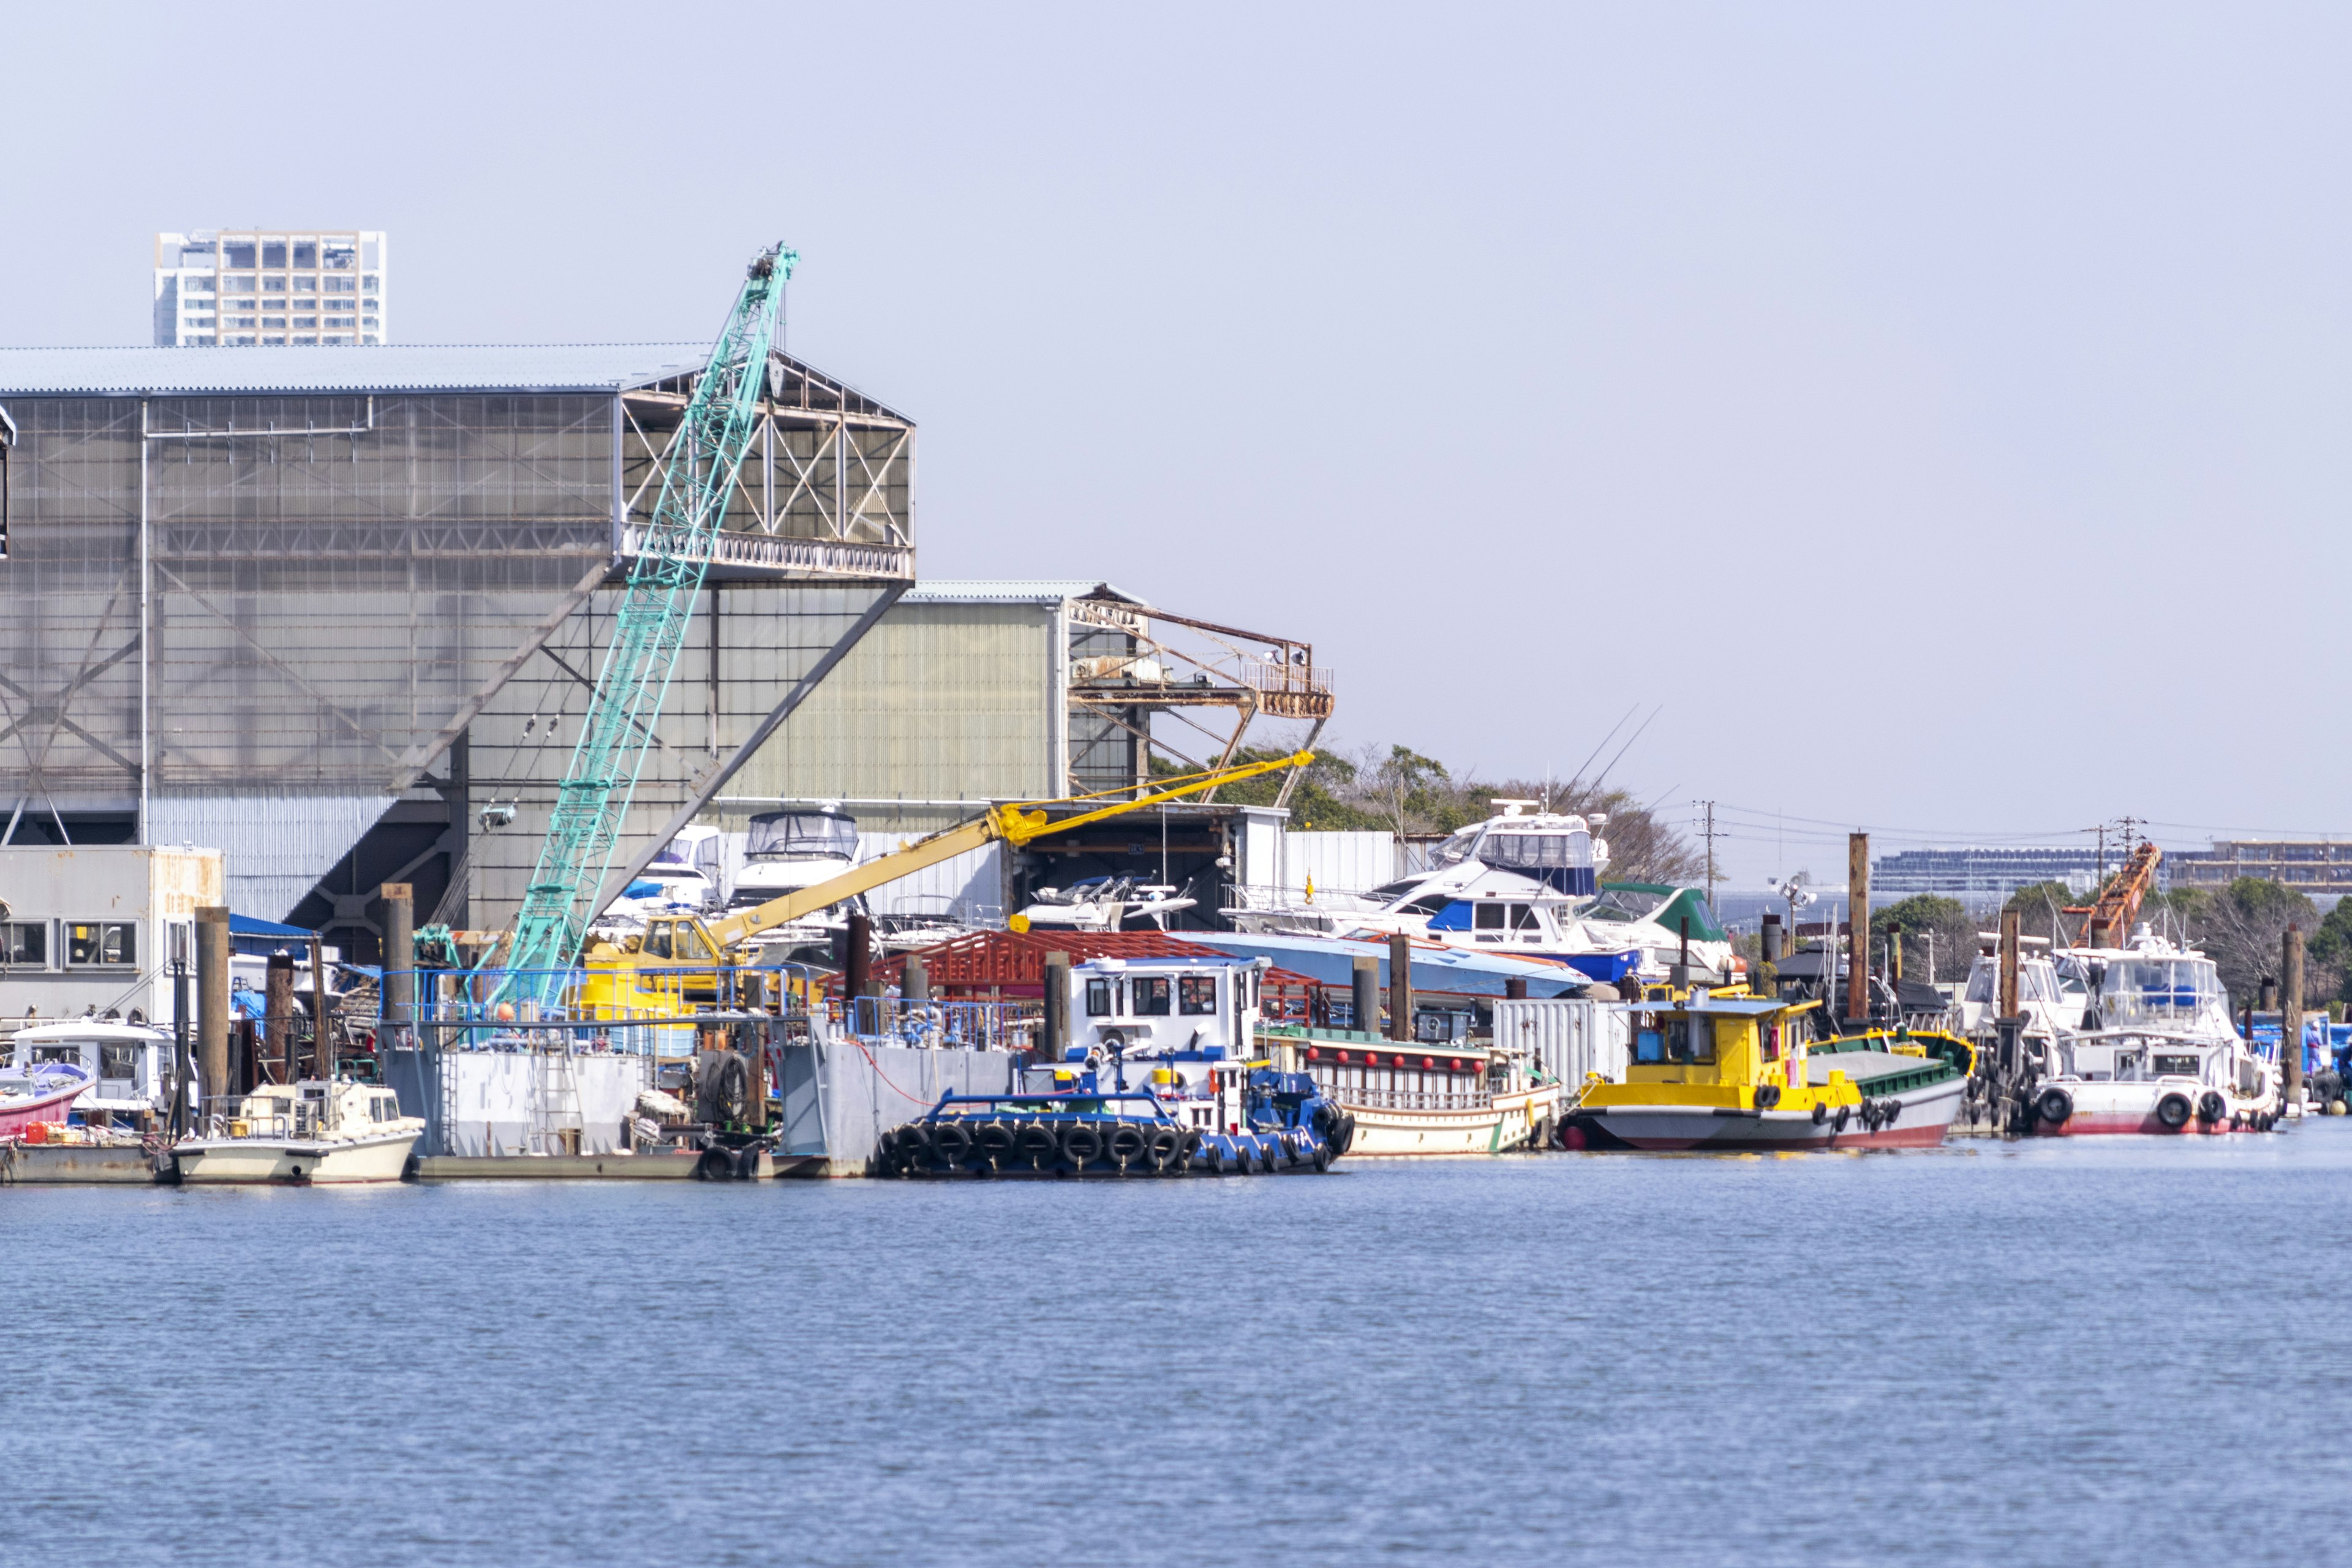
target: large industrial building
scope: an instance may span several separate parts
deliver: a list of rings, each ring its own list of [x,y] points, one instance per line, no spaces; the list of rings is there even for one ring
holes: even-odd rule
[[[413,883],[419,920],[490,930],[510,920],[537,853],[681,411],[708,350],[697,345],[442,348],[401,346],[0,350],[0,400],[22,431],[6,469],[11,531],[0,577],[0,843],[191,845],[226,852],[227,900],[237,913],[323,930],[349,955],[374,955],[381,883]],[[760,427],[731,500],[604,895],[689,822],[739,828],[755,811],[837,800],[878,844],[968,817],[981,802],[1129,789],[1149,772],[1148,754],[1213,764],[1248,742],[1311,736],[1331,711],[1328,679],[1305,643],[1168,613],[1100,582],[915,584],[914,424],[897,411],[778,352]],[[1204,802],[965,870],[972,906],[1001,910],[1037,882],[1108,870],[1166,868],[1215,909],[1224,881],[1278,875],[1267,836],[1280,814]],[[1279,735],[1251,736],[1259,720],[1288,721]]]
[[[21,432],[8,468],[11,533],[0,573],[0,842],[193,844],[226,851],[230,905],[242,914],[328,927],[349,951],[371,952],[375,889],[386,879],[415,882],[421,910],[457,924],[501,924],[518,902],[610,629],[612,605],[657,491],[659,462],[707,350],[697,345],[612,347],[0,350],[0,398]],[[726,521],[613,874],[619,878],[706,803],[913,580],[912,423],[901,415],[780,353],[772,357],[761,428]]]

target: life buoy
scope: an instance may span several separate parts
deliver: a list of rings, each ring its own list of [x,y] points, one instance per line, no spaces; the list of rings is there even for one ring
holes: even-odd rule
[[[1066,1128],[1061,1137],[1061,1153],[1081,1171],[1087,1163],[1101,1156],[1104,1146],[1103,1134],[1093,1123],[1076,1122]]]
[[[1150,1140],[1143,1128],[1132,1122],[1121,1121],[1112,1126],[1105,1142],[1105,1151],[1108,1157],[1123,1166],[1140,1156],[1149,1146]]]
[[[2227,1113],[2226,1099],[2217,1090],[2209,1089],[2199,1098],[2198,1113],[2200,1120],[2209,1122],[2218,1121]]]
[[[2157,1104],[2155,1114],[2160,1124],[2168,1129],[2178,1131],[2186,1125],[2192,1113],[2192,1108],[2187,1095],[2178,1092],[2170,1092],[2163,1096]]]
[[[1014,1135],[1014,1147],[1017,1153],[1039,1167],[1059,1154],[1059,1145],[1054,1131],[1042,1122],[1032,1122],[1021,1127]]]
[[[2070,1095],[2063,1089],[2053,1086],[2044,1090],[2034,1102],[2034,1112],[2042,1121],[2056,1126],[2063,1126],[2071,1117],[2074,1108]]]

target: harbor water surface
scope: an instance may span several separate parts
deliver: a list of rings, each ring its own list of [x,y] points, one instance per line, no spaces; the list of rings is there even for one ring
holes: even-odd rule
[[[1959,1563],[2329,1562],[2352,1554],[2344,1317],[2352,1293],[2352,1121],[2269,1136],[1958,1144],[1936,1152],[1769,1158],[1545,1156],[1345,1168],[1328,1177],[1041,1184],[458,1184],[354,1191],[0,1189],[0,1250],[12,1352],[0,1447],[11,1494],[3,1555],[14,1563]]]

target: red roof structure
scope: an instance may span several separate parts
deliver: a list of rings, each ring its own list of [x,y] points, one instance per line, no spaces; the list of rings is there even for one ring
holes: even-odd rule
[[[1096,958],[1147,959],[1167,957],[1197,957],[1232,961],[1231,953],[1160,931],[1038,933],[991,931],[971,933],[918,951],[928,971],[932,994],[952,1000],[1002,1000],[1043,997],[1046,954],[1063,952],[1076,964]],[[1304,1017],[1318,984],[1305,975],[1276,967],[1268,972],[1261,988],[1261,1014],[1267,1018]],[[874,963],[871,973],[876,981],[892,987],[902,983],[906,953]]]

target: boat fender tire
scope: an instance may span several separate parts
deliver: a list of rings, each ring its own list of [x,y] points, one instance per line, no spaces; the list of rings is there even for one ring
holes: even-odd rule
[[[1268,1136],[1258,1139],[1259,1164],[1262,1173],[1276,1173],[1280,1168],[1281,1144],[1278,1138]]]
[[[1842,1133],[1848,1124],[1853,1108],[1841,1105],[1833,1117],[1834,1131]]]
[[[1105,1142],[1101,1131],[1091,1123],[1078,1122],[1066,1128],[1061,1137],[1061,1152],[1076,1167],[1082,1170],[1087,1163],[1102,1156]]]
[[[1009,1123],[998,1121],[982,1122],[974,1131],[974,1147],[982,1153],[994,1160],[1012,1153],[1015,1144],[1015,1129]]]
[[[1171,1126],[1162,1125],[1151,1130],[1149,1135],[1149,1152],[1155,1167],[1163,1169],[1172,1164],[1181,1153],[1183,1146],[1183,1140],[1178,1130]]]
[[[1755,1108],[1760,1110],[1774,1109],[1778,1104],[1780,1095],[1780,1086],[1769,1084],[1759,1087],[1755,1093]]]
[[[1213,1142],[1207,1149],[1205,1162],[1208,1173],[1213,1176],[1223,1175],[1224,1168],[1223,1152],[1222,1146]]]
[[[970,1128],[957,1121],[944,1121],[935,1124],[931,1131],[931,1145],[937,1156],[950,1165],[960,1164],[970,1153],[973,1143],[973,1135]]]
[[[709,1181],[728,1181],[735,1178],[736,1169],[732,1152],[720,1146],[705,1149],[698,1161],[695,1173],[698,1180]]]
[[[1357,1121],[1351,1113],[1343,1113],[1341,1131],[1338,1145],[1338,1153],[1344,1154],[1350,1149],[1357,1131]]]
[[[2177,1131],[2186,1125],[2192,1114],[2190,1103],[2186,1095],[2173,1091],[2162,1097],[2156,1107],[2156,1118],[2166,1128]]]
[[[922,1123],[908,1123],[898,1131],[896,1152],[903,1166],[911,1172],[922,1169],[929,1162],[931,1151],[929,1129]]]
[[[2065,1090],[2053,1086],[2042,1093],[2034,1102],[2032,1110],[2039,1119],[2054,1126],[2063,1125],[2071,1117],[2074,1108],[2072,1100]]]
[[[1331,1155],[1328,1144],[1318,1142],[1313,1149],[1311,1159],[1314,1168],[1318,1173],[1328,1171],[1330,1163]]]
[[[1828,1115],[1827,1107],[1823,1104],[1818,1102],[1812,1107],[1811,1119],[1814,1124],[1818,1126],[1826,1121]]]
[[[1020,1128],[1014,1136],[1014,1148],[1020,1155],[1041,1166],[1059,1153],[1059,1143],[1052,1129],[1040,1122],[1032,1122]]]
[[[2209,1089],[2200,1096],[2198,1107],[2198,1114],[2200,1120],[2209,1122],[2219,1121],[2227,1112],[2226,1100],[2219,1091]]]
[[[1189,1128],[1182,1131],[1181,1138],[1181,1158],[1188,1163],[1197,1155],[1202,1142],[1202,1134],[1198,1128]]]
[[[1105,1151],[1108,1157],[1123,1165],[1141,1156],[1150,1146],[1150,1138],[1143,1128],[1132,1122],[1121,1121],[1112,1126],[1105,1142]]]

